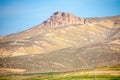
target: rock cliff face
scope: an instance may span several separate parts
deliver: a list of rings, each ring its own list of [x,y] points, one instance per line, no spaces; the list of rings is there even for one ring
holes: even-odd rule
[[[52,15],[54,16],[52,16],[42,24],[46,25],[44,26],[53,27],[59,27],[68,25],[73,24],[88,24],[89,22],[89,20],[88,19],[80,18],[74,15],[64,12],[56,12]]]

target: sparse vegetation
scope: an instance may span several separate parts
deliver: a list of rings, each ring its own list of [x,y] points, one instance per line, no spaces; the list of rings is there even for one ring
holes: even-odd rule
[[[119,64],[119,60],[120,56],[119,51],[114,51],[109,48],[109,45],[102,45],[102,47],[101,49],[101,45],[97,44],[98,45],[93,45],[84,47],[76,48],[67,48],[59,50],[54,51],[49,53],[42,54],[30,55],[14,57],[6,58],[2,59],[0,63],[0,67],[8,68],[19,69],[24,69],[28,72],[48,72],[65,71],[75,70],[91,68],[95,67],[106,66],[113,64]],[[113,45],[112,45],[112,46],[116,47]]]

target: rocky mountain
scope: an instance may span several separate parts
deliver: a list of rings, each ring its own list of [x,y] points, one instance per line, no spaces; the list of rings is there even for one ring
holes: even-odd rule
[[[86,19],[80,18],[71,14],[64,12],[55,12],[52,17],[51,17],[47,20],[45,21],[41,24],[37,26],[22,32],[6,36],[2,36],[0,37],[1,51],[2,55],[3,53],[7,56],[13,56],[22,55],[31,54],[42,53],[49,52],[55,50],[61,49],[69,46],[71,44],[66,45],[68,43],[65,43],[66,47],[62,44],[64,46],[60,46],[62,45],[56,42],[60,42],[58,41],[60,40],[52,41],[56,39],[51,38],[57,35],[60,35],[55,33],[59,30],[61,34],[61,30],[65,31],[62,28],[68,27],[74,25],[80,25],[87,24],[90,22]],[[55,34],[53,35],[50,34]],[[48,39],[49,38],[51,39]],[[10,49],[11,48],[13,49]]]
[[[50,27],[55,27],[53,28],[58,27],[69,25],[72,24],[85,24],[89,23],[88,19],[86,19],[80,18],[71,14],[64,12],[56,12],[52,15],[54,16],[52,16],[47,20],[43,23],[44,25]]]
[[[58,71],[64,71],[75,70],[85,68],[92,68],[96,66],[104,66],[120,64],[120,16],[107,17],[101,18],[80,18],[72,14],[71,14],[64,12],[55,12],[51,17],[42,23],[30,29],[18,33],[0,37],[0,69],[7,68],[7,71],[9,68],[18,69],[22,69],[26,71],[27,72],[39,72]]]

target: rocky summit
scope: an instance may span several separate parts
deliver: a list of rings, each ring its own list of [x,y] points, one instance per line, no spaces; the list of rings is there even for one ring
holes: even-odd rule
[[[52,16],[47,20],[43,22],[45,23],[42,23],[46,26],[51,27],[57,27],[64,26],[72,24],[88,24],[89,22],[89,20],[87,19],[80,18],[74,15],[64,12],[56,12],[52,15],[54,16]]]

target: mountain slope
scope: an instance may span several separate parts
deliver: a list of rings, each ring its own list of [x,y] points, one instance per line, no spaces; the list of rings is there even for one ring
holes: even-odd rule
[[[90,23],[84,24],[80,21],[80,23],[78,24],[70,24],[69,22],[67,23],[63,26],[64,22],[63,20],[62,22],[60,18],[61,24],[63,21],[62,27],[61,25],[58,27],[52,27],[46,26],[44,25],[49,25],[49,21],[48,23],[47,21],[53,20],[52,23],[57,22],[54,20],[53,19],[57,16],[58,19],[59,17],[59,15],[62,14],[61,12],[55,15],[51,18],[47,20],[45,24],[44,23],[38,26],[32,28],[28,30],[24,31],[20,33],[15,34],[1,37],[0,42],[0,52],[3,56],[1,57],[14,56],[30,54],[35,54],[48,52],[64,48],[75,46],[81,46],[86,45],[90,43],[104,42],[110,35],[114,35],[110,33],[114,32],[112,31],[117,32],[113,29],[116,28],[118,29],[116,29],[118,33],[114,33],[117,37],[118,39],[119,35],[119,30],[118,30],[120,23],[118,22],[114,22],[110,20],[105,20],[103,19],[102,21]],[[119,18],[120,17],[116,18],[116,21],[120,20]],[[75,15],[75,19],[72,20],[76,20],[76,16]],[[55,23],[58,25],[60,24]],[[65,14],[68,15],[68,13]],[[79,19],[78,17],[77,19]],[[60,17],[61,19],[61,16]]]
[[[99,18],[80,18],[71,14],[64,12],[55,12],[49,19],[45,21],[41,24],[32,28],[19,33],[9,35],[0,37],[0,68],[4,68],[23,69],[27,71],[25,72],[39,72],[58,71],[66,71],[79,69],[84,68],[92,68],[96,66],[106,66],[120,64],[120,16],[113,17]]]
[[[72,24],[76,24],[76,20],[77,22],[77,23],[81,24],[85,24],[86,19],[79,18],[71,14],[63,12],[64,13],[60,12],[56,12],[52,17],[45,21],[41,24],[37,26],[27,30],[19,33],[6,36],[2,36],[0,39],[0,44],[1,54],[9,54],[5,56],[11,56],[24,55],[28,54],[45,53],[47,50],[47,52],[63,48],[71,46],[74,42],[66,39],[63,40],[62,38],[57,40],[54,39],[52,38],[56,36],[56,39],[58,34],[55,34],[59,32],[61,35],[65,35],[63,34],[65,26],[67,27],[72,26]],[[66,41],[71,44],[68,45],[66,42]],[[66,44],[62,46],[61,43]],[[66,29],[68,32],[68,28]],[[69,34],[68,38],[70,36]],[[60,26],[58,27],[55,26]],[[12,50],[11,48],[12,46]],[[64,41],[61,41],[62,40]],[[69,46],[66,46],[67,45]]]
[[[59,50],[44,54],[30,55],[25,56],[21,56],[6,58],[2,59],[0,65],[1,68],[5,68],[20,69],[24,70],[28,73],[29,72],[49,72],[64,71],[77,70],[82,69],[95,68],[93,67],[108,66],[113,65],[120,64],[120,51],[112,49],[111,50],[111,45],[105,44],[103,45],[97,44],[94,45],[86,46],[78,48],[72,48],[74,47]],[[112,45],[114,48],[119,46],[116,45]]]

